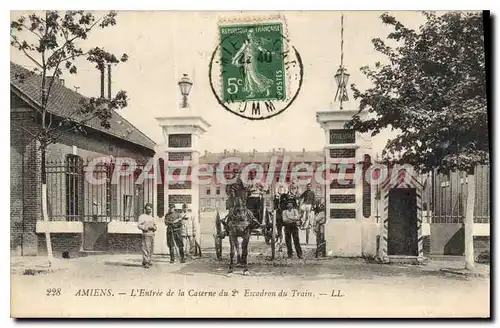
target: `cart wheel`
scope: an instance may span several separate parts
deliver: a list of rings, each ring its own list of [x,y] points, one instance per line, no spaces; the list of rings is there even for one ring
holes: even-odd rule
[[[215,223],[214,248],[215,246],[216,256],[219,261],[222,260],[222,241],[221,237],[222,225],[219,212],[217,211]]]
[[[272,216],[272,220],[271,237],[270,235],[271,241],[271,258],[273,261],[275,257],[276,245],[277,228],[276,225],[276,211],[273,211]]]

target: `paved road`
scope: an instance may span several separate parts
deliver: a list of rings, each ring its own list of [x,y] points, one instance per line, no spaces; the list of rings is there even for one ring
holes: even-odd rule
[[[305,260],[279,260],[271,263],[267,259],[266,246],[255,244],[250,259],[251,276],[243,276],[240,267],[231,277],[227,277],[227,251],[223,262],[218,262],[209,250],[202,259],[189,261],[185,264],[169,264],[167,256],[155,256],[155,266],[148,270],[141,268],[139,254],[96,256],[63,261],[65,269],[50,274],[33,276],[17,274],[12,274],[13,315],[77,316],[108,317],[198,317],[243,316],[344,317],[485,316],[489,316],[489,278],[465,278],[443,273],[436,266],[414,266],[369,264],[360,259],[315,259],[311,257],[312,249],[307,250]],[[61,295],[47,295],[47,288],[50,294],[58,294],[59,287]],[[174,295],[168,296],[170,290]]]

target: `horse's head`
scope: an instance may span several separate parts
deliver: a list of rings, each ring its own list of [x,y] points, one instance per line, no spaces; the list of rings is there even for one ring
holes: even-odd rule
[[[228,218],[229,221],[235,221],[242,222],[242,221],[250,223],[252,220],[252,213],[245,206],[243,200],[239,197],[235,197],[234,202],[234,206]]]

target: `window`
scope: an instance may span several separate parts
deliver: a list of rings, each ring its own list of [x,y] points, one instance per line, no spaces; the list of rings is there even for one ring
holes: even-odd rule
[[[132,210],[132,195],[129,195],[125,194],[121,197],[123,197],[123,201],[122,203],[123,207],[122,211],[123,215],[123,221],[130,221],[130,219],[134,217]]]
[[[216,195],[220,195],[220,187],[217,187],[216,190]]]
[[[211,194],[211,190],[212,189],[208,188],[206,190],[206,195],[210,195]]]

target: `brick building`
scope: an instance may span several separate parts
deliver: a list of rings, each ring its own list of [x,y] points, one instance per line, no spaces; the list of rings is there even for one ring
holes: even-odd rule
[[[263,176],[264,182],[273,180],[271,185],[264,183],[268,193],[271,193],[273,188],[276,188],[279,184],[282,172],[281,167],[286,157],[289,160],[286,172],[281,180],[284,185],[292,183],[292,170],[299,164],[305,163],[310,165],[315,169],[324,164],[323,151],[291,151],[277,150],[270,152],[246,152],[228,151],[226,150],[221,153],[212,153],[206,152],[200,159],[200,164],[209,164],[213,167],[214,176],[209,185],[199,185],[200,205],[200,211],[212,211],[218,208],[224,209],[227,197],[225,189],[225,185],[221,184],[215,176],[220,163],[224,160],[230,158],[236,158],[240,159],[242,164],[237,165],[240,169],[249,164],[260,164],[263,168]],[[318,197],[324,197],[324,186],[320,186],[314,178],[311,180],[312,188]],[[267,180],[272,157],[276,159],[276,164],[273,179]],[[232,170],[235,165],[226,165],[223,169],[230,179]],[[301,191],[305,190],[305,186],[298,186]]]
[[[110,224],[115,221],[131,222],[146,201],[153,201],[153,188],[150,184],[137,186],[133,183],[134,175],[130,177],[120,177],[117,184],[109,184],[113,167],[99,167],[101,177],[106,179],[106,183],[99,185],[92,185],[83,178],[87,161],[101,156],[129,157],[141,163],[154,156],[155,143],[118,114],[114,112],[109,129],[102,127],[97,119],[89,120],[84,133],[62,131],[56,143],[49,145],[46,152],[48,208],[50,223],[41,222],[41,156],[37,141],[33,139],[33,132],[40,128],[40,116],[36,109],[40,107],[40,95],[41,77],[16,64],[11,63],[11,113],[10,168],[11,191],[11,253],[22,255],[33,255],[46,253],[46,246],[43,232],[48,228],[50,232],[55,256],[60,256],[62,252],[74,253],[86,249],[138,249],[141,235],[122,233],[128,229],[117,229],[117,233],[113,233]],[[83,96],[65,87],[63,80],[53,83],[48,110],[52,115],[55,124],[62,118],[80,119],[77,109]]]

